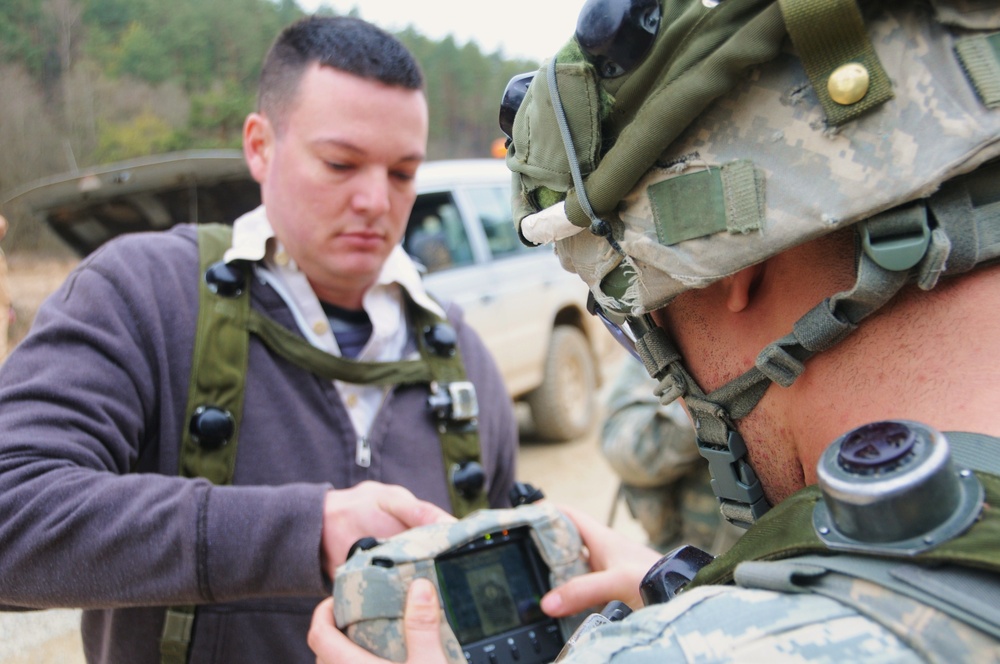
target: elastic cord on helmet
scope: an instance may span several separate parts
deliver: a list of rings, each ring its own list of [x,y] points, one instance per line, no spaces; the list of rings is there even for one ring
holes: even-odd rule
[[[610,224],[598,217],[591,206],[585,187],[575,146],[558,90],[556,71],[557,57],[551,59],[547,72],[547,80],[551,101],[568,161],[573,182],[581,208],[591,221],[590,231],[596,235],[604,237],[618,254],[625,255],[617,241],[613,238]]]

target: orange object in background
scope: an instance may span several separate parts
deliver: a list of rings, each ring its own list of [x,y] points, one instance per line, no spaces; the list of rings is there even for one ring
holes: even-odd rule
[[[496,138],[491,145],[491,152],[492,156],[499,159],[501,158],[505,158],[507,153],[506,142],[507,138]]]

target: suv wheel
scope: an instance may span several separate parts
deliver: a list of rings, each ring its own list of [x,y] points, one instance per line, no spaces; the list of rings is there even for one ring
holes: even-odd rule
[[[544,440],[565,441],[584,435],[592,426],[597,414],[596,391],[596,371],[593,357],[586,336],[578,329],[571,326],[558,326],[553,331],[548,351],[542,384],[529,395],[527,400],[530,408],[536,434]]]

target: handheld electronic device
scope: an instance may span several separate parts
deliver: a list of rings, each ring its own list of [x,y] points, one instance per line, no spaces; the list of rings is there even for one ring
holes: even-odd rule
[[[491,664],[550,662],[557,656],[565,641],[561,633],[559,622],[543,613],[540,607],[540,599],[549,589],[549,570],[530,537],[527,526],[489,533],[437,557],[435,564],[445,614],[469,662]]]
[[[528,504],[539,492],[525,488],[523,495],[511,497],[517,508],[478,511],[458,521],[433,524],[408,530],[382,542],[368,538],[358,542],[334,576],[334,619],[353,641],[373,653],[394,661],[406,661],[404,616],[407,591],[415,577],[429,578],[437,589],[442,611],[441,637],[448,664],[536,664],[553,661],[586,614],[554,619],[541,612],[540,599],[552,588],[590,570],[581,539],[573,523],[546,500]]]

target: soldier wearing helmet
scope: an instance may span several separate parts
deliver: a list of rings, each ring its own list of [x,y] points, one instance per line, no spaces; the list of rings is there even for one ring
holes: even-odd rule
[[[693,418],[724,516],[750,529],[730,551],[706,564],[688,584],[661,582],[677,565],[650,552],[622,545],[618,535],[573,512],[596,570],[551,591],[541,602],[545,612],[559,617],[618,598],[644,610],[578,637],[563,662],[708,660],[995,661],[1000,657],[1000,518],[1000,420],[995,412],[1000,374],[997,301],[1000,287],[1000,14],[994,2],[715,1],[591,0],[584,6],[575,38],[529,80],[512,81],[505,121],[520,235],[531,244],[553,243],[566,268],[582,276],[593,296],[593,308],[657,378],[656,393],[665,404],[680,397]],[[437,624],[417,585],[410,603],[411,662],[447,661],[427,654],[426,623]],[[313,644],[328,645],[314,625]]]

